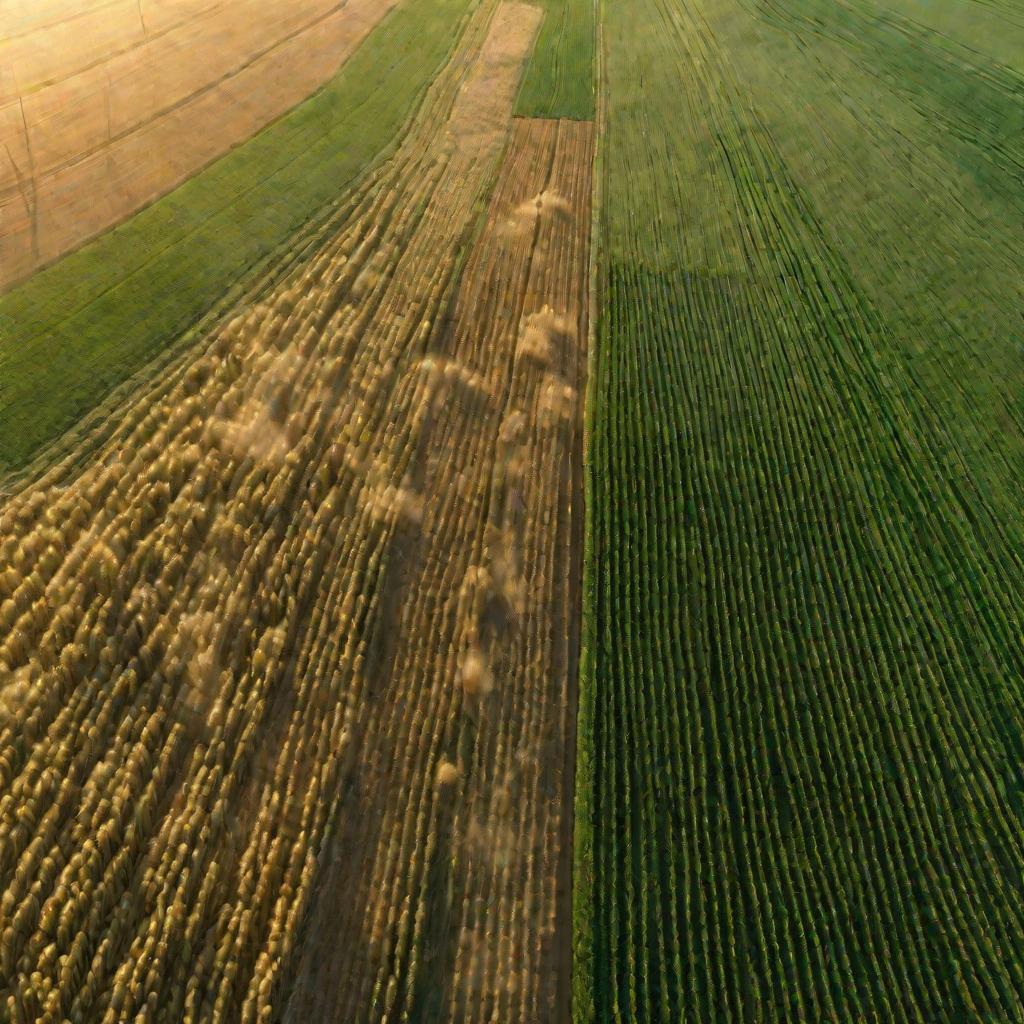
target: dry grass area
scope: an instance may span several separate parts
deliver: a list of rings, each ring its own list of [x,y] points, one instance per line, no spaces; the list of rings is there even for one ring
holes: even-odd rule
[[[394,537],[378,591],[381,603],[366,653],[367,697],[360,703],[358,760],[340,810],[288,1020],[358,1021],[401,1010],[412,1019],[456,1021],[548,1021],[568,1013],[568,913],[579,579],[581,400],[586,350],[586,279],[592,124],[519,120],[487,217],[460,286],[450,326],[432,335],[417,401],[418,427],[402,477],[403,495],[423,495],[416,518],[407,515]],[[529,230],[509,235],[507,221],[525,203],[538,212]],[[535,201],[546,190],[563,197],[559,214]]]
[[[0,987],[0,1005],[10,1020],[189,1021],[459,1019],[546,1020],[567,1003],[567,923],[580,513],[580,398],[584,360],[591,125],[511,121],[510,111],[540,17],[533,6],[483,3],[396,152],[340,204],[334,232],[287,280],[212,333],[122,410],[122,423],[82,467],[72,455],[0,506]],[[459,245],[470,238],[512,131],[486,225],[457,284]]]
[[[25,5],[3,15],[3,70],[0,76],[0,289],[13,283],[112,226],[177,185],[322,86],[396,0],[294,0],[274,4],[259,0],[149,0],[96,4],[67,0],[61,4]]]

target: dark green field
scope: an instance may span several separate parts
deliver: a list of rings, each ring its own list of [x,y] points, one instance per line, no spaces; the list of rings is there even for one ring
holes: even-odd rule
[[[1013,5],[725,0],[626,3],[605,0],[602,9],[605,105],[599,268],[600,311],[591,399],[588,669],[583,678],[577,837],[576,1018],[581,1021],[1016,1021],[1024,1019],[1024,767],[1024,522],[1024,406],[1024,29]]]

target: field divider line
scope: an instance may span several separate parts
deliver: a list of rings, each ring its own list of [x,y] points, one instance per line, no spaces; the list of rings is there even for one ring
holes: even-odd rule
[[[604,142],[607,126],[603,0],[594,0],[596,33],[594,65],[596,115],[594,137],[589,254],[589,310],[582,441],[583,503],[583,549],[580,638],[578,669],[574,772],[574,798],[571,806],[573,846],[571,877],[572,911],[570,1019],[576,1024],[595,1020],[593,963],[594,907],[590,894],[593,878],[593,728],[595,615],[594,498],[592,455],[596,397],[595,375],[602,293],[599,263],[604,257],[602,242],[602,199],[604,172]]]

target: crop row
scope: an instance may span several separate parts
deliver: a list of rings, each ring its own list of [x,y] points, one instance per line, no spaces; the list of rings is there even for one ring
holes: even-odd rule
[[[890,324],[864,293],[841,245],[843,217],[857,218],[858,209],[820,209],[796,180],[735,66],[758,55],[741,49],[741,31],[725,47],[714,27],[741,18],[739,5],[656,0],[641,7],[606,3],[608,107],[604,155],[601,293],[591,446],[592,672],[582,681],[590,792],[583,802],[591,845],[581,873],[593,910],[577,922],[589,985],[577,989],[578,1020],[1015,1020],[1024,1015],[1021,808],[1021,567],[1016,528],[991,499],[986,482],[1022,448],[1016,429],[978,468],[965,463],[955,424],[937,414],[945,397],[921,387]]]
[[[364,747],[375,752],[359,796],[364,806],[387,806],[412,783],[425,811],[401,833],[352,821],[354,859],[338,859],[310,932],[322,936],[307,948],[297,1015],[360,1019],[361,1008],[382,999],[418,1020],[547,1019],[555,1012],[565,920],[562,876],[568,861],[566,792],[572,704],[565,691],[572,677],[571,540],[579,449],[579,323],[543,306],[580,309],[586,255],[579,232],[589,197],[590,134],[552,123],[517,122],[484,229],[469,259],[446,332],[434,340],[428,360],[439,387],[422,423],[409,471],[417,491],[435,497],[424,505],[422,530],[401,544],[402,593],[408,595],[390,628],[396,637],[374,656],[394,686],[383,686],[379,707],[367,720]],[[386,963],[388,954],[410,967],[406,972],[362,974],[356,961],[341,975],[330,970],[319,950],[332,941],[328,921],[347,934],[366,935],[368,958]],[[396,946],[395,917],[409,889],[419,894],[408,910],[408,939]],[[413,752],[428,761],[412,776],[401,764]],[[411,751],[404,728],[429,734]],[[553,215],[553,194],[563,196],[559,215]],[[410,726],[395,725],[396,716],[419,719]],[[432,966],[418,981],[414,969],[424,962]]]
[[[408,1019],[433,991],[426,944],[451,913],[436,877],[476,834],[483,852],[461,898],[483,945],[459,947],[477,987],[449,981],[477,1020],[474,998],[536,1000],[539,983],[518,965],[546,926],[523,916],[525,905],[553,904],[547,866],[559,828],[540,785],[550,785],[524,741],[554,745],[563,705],[531,703],[527,686],[491,697],[494,719],[476,710],[477,763],[459,745],[455,679],[480,690],[500,671],[470,657],[473,615],[499,572],[478,540],[509,527],[483,504],[462,504],[454,452],[469,472],[477,436],[460,431],[435,453],[425,434],[446,407],[464,428],[458,389],[485,405],[491,398],[468,369],[432,357],[472,218],[491,181],[533,24],[517,22],[518,7],[484,4],[478,9],[395,154],[346,198],[336,231],[278,287],[216,329],[164,379],[139,391],[106,441],[83,462],[74,452],[3,506],[0,593],[0,1000],[11,1020],[260,1020],[299,1015],[311,990],[328,1019]],[[549,685],[555,639],[528,612],[559,581],[558,486],[530,497],[521,553],[539,568],[501,567],[503,586],[522,597],[523,625],[511,632],[510,672]],[[535,447],[520,442],[547,474],[522,486],[540,488],[568,459],[556,384],[516,371]],[[476,577],[446,551],[452,529],[476,531]],[[363,914],[339,945],[338,918],[317,922],[314,896]],[[507,923],[526,923],[511,948],[494,928],[492,891]],[[305,988],[309,964],[346,984]],[[466,778],[479,790],[465,813],[453,797]],[[551,264],[578,278],[582,256]],[[503,860],[490,855],[498,830],[508,837]],[[450,557],[417,558],[429,542]]]
[[[593,0],[541,0],[544,19],[518,98],[515,111],[518,116],[537,118],[568,118],[587,121],[594,120],[596,103],[595,57],[597,4]]]

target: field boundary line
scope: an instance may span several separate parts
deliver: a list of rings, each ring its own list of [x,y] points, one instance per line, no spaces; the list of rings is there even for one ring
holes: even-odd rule
[[[574,797],[570,812],[572,816],[573,851],[571,868],[572,924],[570,959],[571,983],[570,1019],[577,1024],[595,1020],[593,993],[593,904],[589,896],[593,873],[592,805],[593,801],[593,756],[594,596],[595,578],[592,463],[590,455],[595,411],[595,373],[599,315],[601,311],[599,261],[603,257],[601,232],[605,123],[603,3],[593,0],[595,13],[595,55],[593,68],[595,99],[595,135],[592,174],[588,296],[588,329],[582,441],[583,500],[584,509],[581,596],[580,650],[578,664],[574,780]]]

